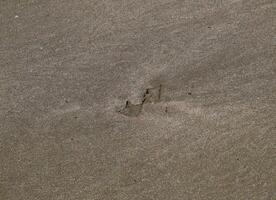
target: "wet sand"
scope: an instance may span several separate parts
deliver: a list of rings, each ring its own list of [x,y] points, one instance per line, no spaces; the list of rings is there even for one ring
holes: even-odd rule
[[[0,199],[9,200],[198,200],[276,200],[275,190],[276,94],[276,17],[275,13],[276,3],[270,0],[200,0],[194,1],[182,0],[102,0],[52,0],[46,1],[32,0],[0,0]]]

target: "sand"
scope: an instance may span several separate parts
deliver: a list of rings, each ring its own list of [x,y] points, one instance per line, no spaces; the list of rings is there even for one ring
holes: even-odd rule
[[[48,0],[0,0],[0,199],[7,200],[233,200],[276,200],[276,162],[275,158],[276,124],[276,2],[269,0],[147,0]]]

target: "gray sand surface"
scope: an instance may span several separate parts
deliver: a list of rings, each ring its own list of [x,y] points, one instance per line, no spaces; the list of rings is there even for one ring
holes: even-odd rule
[[[276,1],[271,0],[0,0],[0,200],[276,200],[276,5]]]

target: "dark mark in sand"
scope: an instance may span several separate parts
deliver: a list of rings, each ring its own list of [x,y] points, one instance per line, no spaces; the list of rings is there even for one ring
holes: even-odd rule
[[[161,84],[157,87],[151,88],[146,89],[145,93],[143,94],[143,98],[140,104],[132,104],[131,101],[127,100],[125,105],[123,109],[119,110],[118,112],[126,116],[132,117],[136,117],[140,115],[142,111],[143,105],[147,103],[155,103],[160,102],[161,98],[162,85]]]

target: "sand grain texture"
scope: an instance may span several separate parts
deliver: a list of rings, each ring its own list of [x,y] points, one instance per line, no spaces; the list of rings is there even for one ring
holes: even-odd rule
[[[275,185],[276,85],[276,39],[276,2],[269,0],[182,0],[100,0],[48,0],[0,0],[0,199],[7,200],[163,200],[275,200]]]

